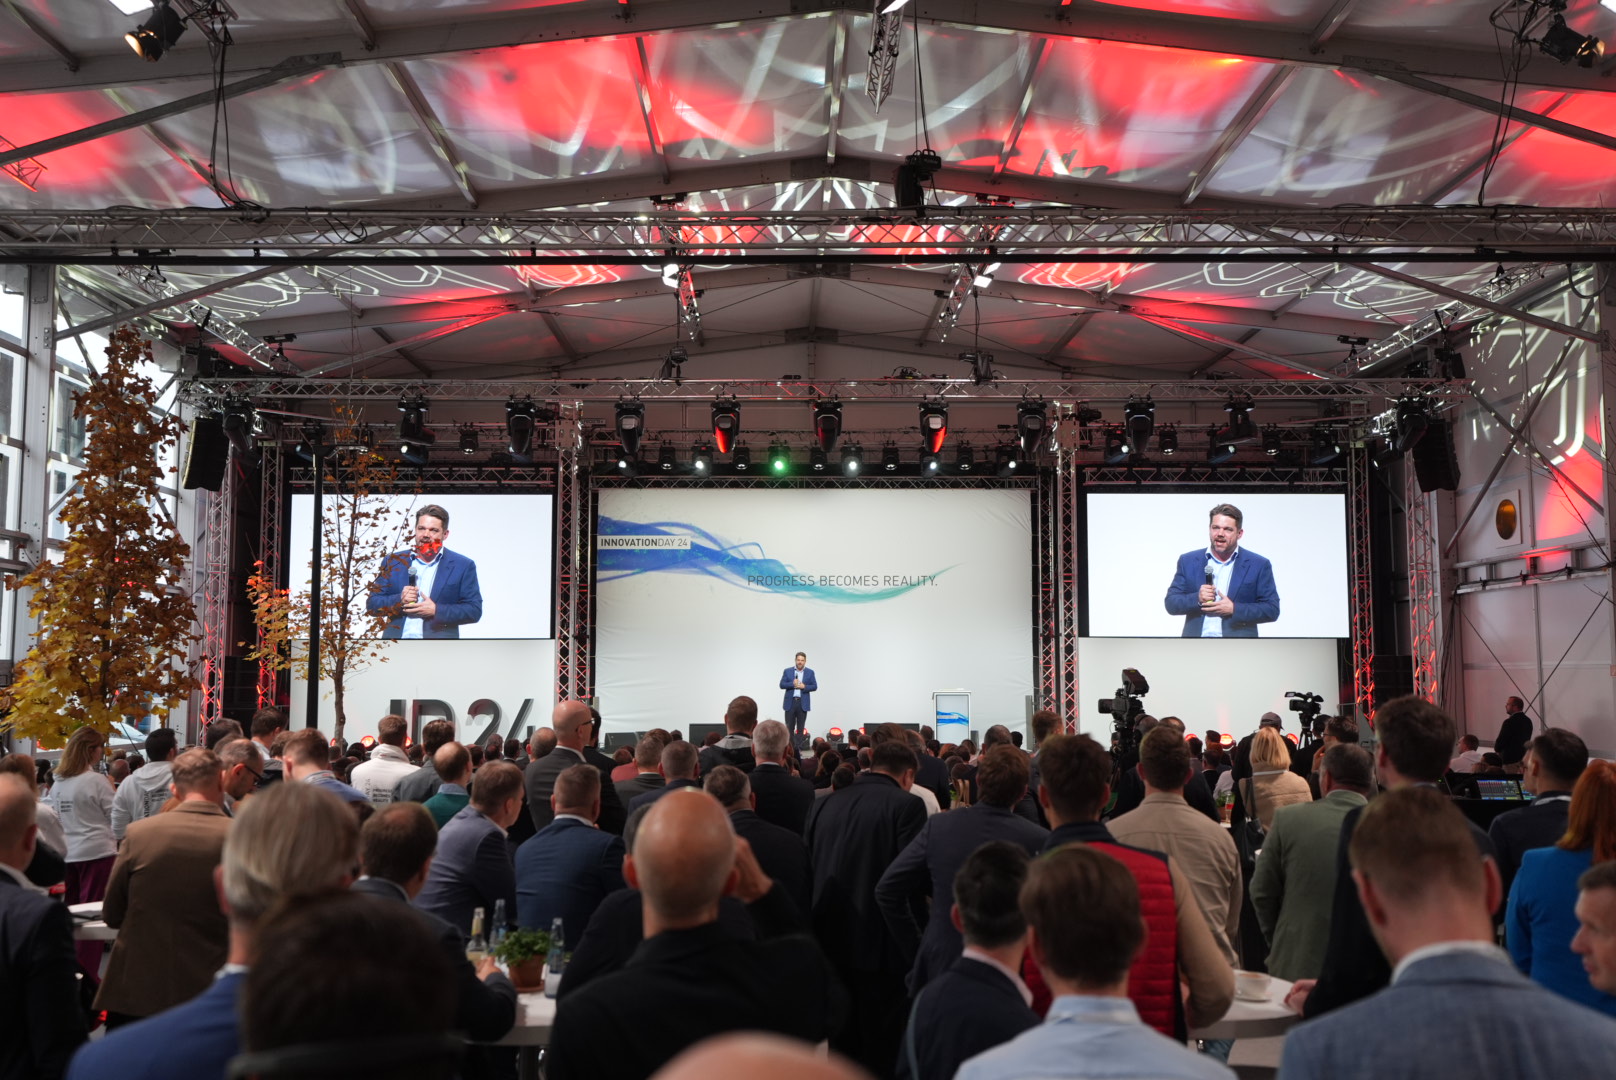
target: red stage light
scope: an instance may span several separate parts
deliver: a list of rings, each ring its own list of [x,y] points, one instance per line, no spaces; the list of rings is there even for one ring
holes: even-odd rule
[[[839,741],[843,735],[842,729],[838,727],[831,727],[827,734],[829,739],[833,741]]]

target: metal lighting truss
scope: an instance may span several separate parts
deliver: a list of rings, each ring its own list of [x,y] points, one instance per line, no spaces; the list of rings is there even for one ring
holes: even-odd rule
[[[1036,601],[1039,704],[1061,716],[1065,732],[1077,732],[1078,700],[1078,627],[1077,594],[1079,544],[1077,536],[1076,513],[1079,485],[1075,427],[1063,420],[1054,424],[1050,442],[1051,466],[1039,472],[1034,520],[1038,529],[1037,544],[1038,573]]]
[[[593,695],[590,605],[593,559],[591,502],[583,426],[576,407],[565,409],[557,423],[555,629],[556,653],[556,700],[585,699]]]
[[[1374,710],[1374,636],[1372,594],[1371,536],[1369,517],[1369,480],[1370,468],[1368,451],[1360,448],[1349,451],[1348,462],[1350,473],[1349,498],[1349,573],[1350,577],[1349,600],[1350,607],[1354,695],[1361,721],[1367,720]]]
[[[0,167],[0,171],[10,176],[31,191],[36,191],[39,179],[47,167],[32,157],[22,159]],[[0,136],[0,151],[15,150],[17,145]]]
[[[249,334],[235,323],[200,302],[181,302],[172,309],[186,319],[244,353],[251,359],[266,368],[282,371],[295,370],[291,364],[260,339]],[[121,265],[118,274],[155,299],[169,299],[179,296],[183,291],[170,282],[155,268],[147,265]]]
[[[875,10],[872,16],[872,36],[869,54],[870,61],[866,88],[877,113],[893,88],[897,61],[900,50],[904,15],[901,10],[886,14],[881,13],[882,0],[876,0]]]
[[[258,555],[263,575],[270,581],[279,583],[284,580],[281,575],[283,525],[282,512],[285,457],[280,447],[267,441],[260,446],[260,523]],[[260,708],[275,704],[278,698],[279,673],[267,659],[260,661],[256,682],[257,703]],[[262,648],[263,638],[261,631],[257,634],[257,644]]]
[[[1410,609],[1410,644],[1413,666],[1413,693],[1428,701],[1437,702],[1440,689],[1440,669],[1441,641],[1438,546],[1432,502],[1435,497],[1420,490],[1413,462],[1405,462],[1406,547],[1407,553]]]
[[[976,290],[976,280],[979,270],[988,266],[998,237],[1003,232],[1003,226],[993,223],[986,223],[981,227],[979,241],[981,246],[976,253],[985,256],[981,263],[964,262],[955,267],[951,273],[948,287],[940,296],[941,303],[935,326],[938,342],[945,342],[960,318],[966,304]]]
[[[226,657],[229,651],[228,613],[230,593],[230,563],[233,510],[238,489],[235,469],[227,467],[220,490],[216,492],[199,491],[198,522],[200,529],[192,566],[193,581],[192,592],[197,601],[200,636],[198,662],[197,720],[200,730],[221,718]]]

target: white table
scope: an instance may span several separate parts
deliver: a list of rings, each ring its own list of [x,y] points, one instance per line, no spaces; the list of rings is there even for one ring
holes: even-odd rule
[[[75,940],[109,942],[114,941],[118,935],[118,930],[110,927],[100,919],[103,903],[98,901],[72,905],[68,908],[73,915],[73,933]]]
[[[536,1080],[538,1051],[549,1043],[556,1011],[556,1000],[545,996],[542,991],[519,993],[516,1020],[512,1030],[495,1045],[518,1047],[519,1080]]]
[[[1284,999],[1291,990],[1293,983],[1273,977],[1270,981],[1266,998],[1261,1001],[1247,1001],[1237,997],[1224,1017],[1210,1026],[1190,1031],[1190,1039],[1242,1039],[1281,1036],[1302,1018],[1284,1005]]]

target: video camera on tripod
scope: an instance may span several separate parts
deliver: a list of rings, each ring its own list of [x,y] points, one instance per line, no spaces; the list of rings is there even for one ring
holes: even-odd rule
[[[1314,693],[1290,691],[1283,695],[1288,699],[1288,709],[1298,714],[1302,731],[1307,732],[1311,731],[1315,735],[1321,734],[1323,725],[1320,721],[1320,713],[1323,700],[1322,696]]]
[[[1137,669],[1127,668],[1122,671],[1122,684],[1112,699],[1101,699],[1098,703],[1098,709],[1111,715],[1113,719],[1113,743],[1125,749],[1131,748],[1136,741],[1135,728],[1138,717],[1144,713],[1143,697],[1149,693],[1149,683]]]

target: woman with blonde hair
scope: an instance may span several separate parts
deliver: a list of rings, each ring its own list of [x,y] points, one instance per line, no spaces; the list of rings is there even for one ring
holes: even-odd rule
[[[1251,779],[1241,782],[1243,799],[1249,813],[1255,812],[1259,822],[1265,830],[1271,828],[1275,811],[1283,806],[1312,801],[1311,790],[1306,779],[1290,771],[1290,746],[1277,729],[1263,725],[1258,730],[1250,746]]]
[[[70,738],[55,771],[55,779],[46,800],[61,820],[66,839],[66,903],[71,904],[98,902],[104,898],[117,848],[110,822],[114,790],[109,779],[95,768],[105,753],[106,737],[96,729],[82,726]],[[77,944],[79,963],[89,981],[98,982],[103,942],[82,941]]]

